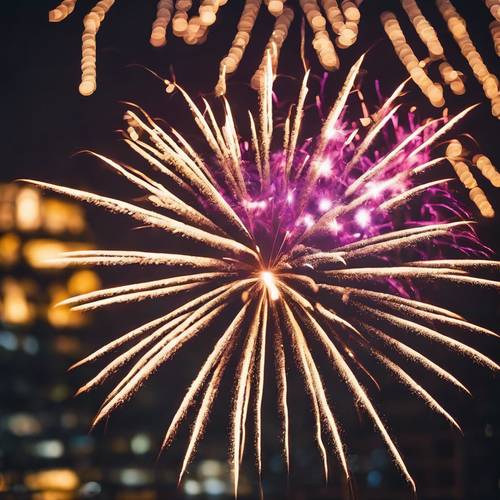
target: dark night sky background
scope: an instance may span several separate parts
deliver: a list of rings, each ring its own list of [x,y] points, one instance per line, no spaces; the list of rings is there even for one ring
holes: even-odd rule
[[[137,196],[123,180],[113,175],[94,159],[73,153],[88,148],[121,159],[132,158],[115,131],[121,127],[125,106],[119,101],[131,101],[183,131],[197,143],[191,117],[179,94],[166,95],[163,84],[138,65],[144,65],[168,78],[172,67],[178,81],[193,95],[210,95],[217,78],[219,62],[226,52],[234,35],[240,3],[235,0],[221,10],[205,44],[191,48],[171,35],[166,47],[156,50],[149,45],[150,26],[155,14],[155,1],[118,0],[99,30],[97,44],[97,92],[91,97],[79,96],[82,17],[93,3],[80,0],[74,13],[64,23],[48,24],[46,12],[58,2],[31,1],[2,3],[2,163],[0,169],[0,182],[27,177],[88,189],[113,196]],[[455,357],[449,363],[473,391],[475,397],[468,399],[438,383],[433,387],[440,399],[463,426],[466,461],[466,496],[445,498],[473,500],[498,498],[499,390],[498,379],[471,362]],[[379,79],[386,95],[406,76],[378,20],[378,14],[386,8],[397,12],[419,55],[424,55],[424,49],[396,0],[365,0],[363,6],[359,41],[347,51],[340,51],[341,70],[329,78],[326,96],[334,96],[352,63],[369,47],[363,79],[368,103],[373,97],[372,80]],[[456,130],[460,132],[472,132],[482,151],[499,164],[498,146],[499,124],[491,115],[489,105],[433,3],[426,0],[418,3],[437,29],[451,64],[466,74],[467,94],[457,98],[447,92],[447,103],[452,114],[475,102],[483,103]],[[246,85],[258,64],[273,21],[267,13],[261,11],[251,42],[237,73],[229,82],[228,94],[236,114],[246,121],[246,109],[256,103],[255,93]],[[125,220],[89,208],[90,227],[98,247],[132,248],[164,245],[156,235],[144,242],[145,232],[130,232],[131,225]],[[446,290],[441,302],[459,305],[467,318],[491,328],[498,328],[498,298],[489,291],[464,288],[456,291]],[[498,65],[487,26],[492,18],[481,0],[462,0],[454,2],[467,21],[471,35],[490,70],[498,75]],[[276,90],[285,102],[297,93],[302,73],[299,51],[299,22],[296,18],[282,51],[279,72],[286,76],[277,80]],[[94,341],[96,345],[128,328],[131,323],[125,313],[118,316],[104,313],[98,317],[99,333]],[[408,432],[410,426],[434,428],[439,417],[428,416],[429,410],[418,404],[415,416],[399,424],[390,419],[390,411],[386,411],[387,419],[396,431]],[[496,251],[499,247],[498,215],[495,220],[480,220],[478,231],[483,240]],[[164,409],[153,417],[136,412],[127,425],[162,428],[167,418]],[[406,101],[421,106],[422,116],[438,114],[414,85],[410,85]],[[212,440],[201,450],[208,457],[216,439],[224,439],[223,409],[214,419]],[[407,404],[406,393],[392,386],[379,400]],[[296,498],[319,498],[330,498],[319,481]],[[473,344],[498,360],[498,344],[488,339],[479,339]],[[323,73],[308,42],[305,48],[315,76]],[[481,181],[481,185],[500,213],[499,193]],[[308,484],[297,462],[291,484]],[[486,424],[493,425],[494,438],[486,441],[483,430]],[[410,468],[427,457],[412,458],[410,450],[405,454]],[[370,453],[371,438],[362,443],[359,453]],[[142,306],[139,313],[151,318],[157,312]],[[131,415],[125,410],[114,417],[109,432],[116,421]],[[357,432],[355,422],[344,425],[348,431]],[[152,384],[165,398],[164,387],[156,382]],[[437,498],[426,494],[424,477],[421,498]],[[98,395],[90,398],[93,408],[98,408]],[[312,442],[312,435],[300,439],[309,446]],[[175,460],[175,453],[164,461],[171,465]],[[359,493],[361,499],[379,498]],[[314,118],[307,122],[313,127],[318,121]],[[166,377],[176,375],[176,371],[166,373]]]

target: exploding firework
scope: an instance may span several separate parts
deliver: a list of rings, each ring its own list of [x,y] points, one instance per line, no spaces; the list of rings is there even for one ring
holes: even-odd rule
[[[127,111],[126,143],[182,194],[177,195],[153,177],[97,154],[100,159],[147,195],[150,208],[88,192],[35,181],[38,186],[127,215],[144,225],[195,242],[198,252],[186,254],[113,250],[68,252],[56,260],[62,265],[151,266],[164,270],[168,277],[104,289],[64,300],[64,304],[80,311],[168,296],[182,297],[181,306],[118,337],[75,365],[81,366],[125,348],[78,392],[83,393],[106,381],[114,372],[124,374],[105,400],[94,421],[94,426],[131,398],[156,370],[220,319],[226,322],[185,395],[166,432],[162,450],[171,444],[183,422],[192,415],[192,427],[180,474],[181,479],[198,445],[230,361],[237,360],[231,418],[230,452],[235,494],[238,490],[240,462],[249,439],[245,439],[250,414],[254,412],[255,451],[259,477],[261,470],[262,406],[267,358],[273,358],[284,458],[288,468],[291,447],[288,378],[292,365],[301,373],[314,415],[318,448],[328,476],[327,442],[331,443],[347,479],[350,474],[341,430],[321,372],[335,369],[359,406],[369,415],[410,486],[416,488],[398,450],[361,382],[367,371],[359,356],[367,353],[456,428],[459,424],[395,358],[401,357],[467,393],[462,382],[401,336],[404,331],[467,357],[495,371],[499,365],[474,348],[443,332],[455,329],[496,337],[495,333],[465,320],[460,314],[420,299],[419,285],[426,283],[499,288],[499,282],[473,275],[475,270],[498,270],[498,263],[488,259],[461,207],[445,186],[453,179],[427,176],[446,167],[446,157],[430,158],[429,149],[473,108],[469,108],[450,119],[441,118],[416,125],[401,112],[401,104],[396,104],[405,84],[400,85],[373,116],[370,126],[358,129],[344,118],[362,58],[351,69],[316,138],[305,138],[301,127],[306,108],[309,74],[305,74],[299,95],[284,124],[282,148],[271,146],[280,140],[273,120],[272,55],[268,55],[259,93],[260,111],[256,118],[250,113],[251,140],[241,142],[230,105],[223,97],[224,124],[206,100],[203,111],[176,83],[210,149],[202,157],[177,130],[164,131],[145,112]],[[463,161],[465,150],[454,141],[448,145],[450,162]],[[316,362],[319,345],[329,357],[330,366],[322,367]],[[494,167],[480,156],[474,160],[491,177]],[[459,252],[458,258],[446,258],[451,246]],[[475,258],[465,257],[476,246]]]

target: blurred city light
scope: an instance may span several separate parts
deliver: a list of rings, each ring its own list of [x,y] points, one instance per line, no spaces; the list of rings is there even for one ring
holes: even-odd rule
[[[187,479],[184,483],[184,490],[186,494],[191,495],[198,495],[202,493],[202,489],[200,484],[197,480],[191,479]]]
[[[80,497],[86,498],[90,498],[98,496],[102,491],[101,485],[95,481],[91,481],[91,482],[86,483],[81,486],[78,492]]]
[[[220,479],[216,478],[208,478],[203,481],[203,489],[207,494],[212,495],[221,495],[227,492],[226,483]]]
[[[122,484],[131,487],[136,486],[140,486],[153,483],[153,476],[150,470],[135,468],[126,468],[121,470],[120,470],[118,474],[119,480]]]
[[[201,476],[206,477],[217,477],[223,475],[227,469],[227,465],[215,460],[203,460],[198,467],[198,471]]]
[[[16,199],[16,223],[20,231],[35,231],[40,227],[41,221],[41,205],[40,194],[35,190],[31,188],[21,188]]]
[[[7,331],[0,331],[0,347],[9,351],[15,351],[18,347],[18,341],[17,337],[13,332]]]
[[[37,491],[42,490],[71,491],[75,490],[79,485],[79,479],[77,475],[73,470],[67,469],[51,469],[27,474],[24,481],[26,486],[31,490]]]
[[[367,478],[367,483],[369,487],[374,488],[378,487],[380,486],[382,481],[382,477],[381,473],[377,470],[373,470],[368,473]]]
[[[40,421],[33,415],[25,413],[20,413],[11,415],[7,419],[7,427],[14,435],[19,436],[30,436],[38,434],[41,432],[42,428]]]
[[[143,433],[139,433],[132,437],[130,444],[131,450],[136,454],[144,454],[151,450],[151,441],[148,435]]]
[[[52,439],[53,440],[45,440],[37,442],[33,446],[33,454],[38,457],[50,459],[60,458],[64,452],[64,446],[61,441]]]
[[[0,237],[0,265],[3,267],[9,267],[15,265],[19,258],[20,249],[21,245],[21,240],[19,236],[14,233],[9,232]]]
[[[82,208],[76,204],[41,195],[36,189],[12,184],[0,184],[0,266],[9,270],[9,274],[3,274],[0,280],[0,319],[8,324],[17,326],[28,325],[39,319],[47,321],[55,328],[80,328],[89,318],[66,307],[54,308],[55,304],[73,294],[86,293],[96,289],[101,285],[95,272],[88,270],[70,272],[60,269],[64,279],[53,274],[53,270],[62,267],[49,261],[63,252],[92,249],[93,245],[86,241],[86,224]],[[27,340],[23,347],[30,353],[36,353],[38,348],[32,340]],[[37,272],[45,269],[52,272],[49,283],[39,284],[45,277]]]
[[[2,291],[3,299],[0,309],[3,321],[9,324],[16,325],[29,323],[33,320],[35,313],[35,309],[33,305],[28,302],[26,290],[21,283],[7,276],[3,281]]]

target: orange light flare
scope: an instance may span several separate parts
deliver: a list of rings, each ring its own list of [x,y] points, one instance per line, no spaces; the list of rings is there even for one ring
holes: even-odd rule
[[[268,292],[269,296],[272,301],[277,301],[280,297],[280,292],[277,286],[276,277],[273,271],[267,270],[263,270],[265,271],[260,272],[260,278],[262,281]]]

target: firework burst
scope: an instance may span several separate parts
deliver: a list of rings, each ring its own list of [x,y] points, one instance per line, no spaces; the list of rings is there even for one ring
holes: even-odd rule
[[[147,195],[150,208],[80,190],[34,181],[38,186],[127,215],[144,225],[194,241],[200,252],[185,254],[111,250],[70,252],[57,259],[58,264],[118,266],[139,265],[166,269],[167,278],[118,286],[70,298],[63,303],[79,311],[170,296],[184,297],[181,306],[122,335],[74,365],[80,366],[125,348],[78,392],[87,392],[118,371],[124,374],[99,409],[94,426],[132,397],[154,372],[220,318],[228,320],[187,391],[166,432],[162,449],[170,445],[185,418],[192,417],[192,428],[180,474],[181,479],[200,440],[230,360],[238,358],[231,417],[230,456],[236,495],[249,413],[254,413],[256,462],[261,473],[262,408],[266,357],[274,358],[284,457],[288,468],[290,453],[288,386],[288,370],[293,364],[300,370],[315,418],[316,439],[327,476],[329,441],[346,476],[350,476],[343,437],[312,347],[319,344],[357,403],[370,416],[395,461],[413,489],[415,485],[398,450],[360,380],[366,372],[358,353],[367,353],[456,428],[458,424],[431,394],[394,359],[400,355],[463,391],[467,388],[453,375],[399,336],[404,331],[459,353],[496,371],[499,365],[475,349],[442,332],[454,328],[496,337],[495,333],[466,321],[459,314],[419,299],[418,285],[426,283],[500,288],[498,282],[472,275],[475,269],[498,269],[498,263],[484,258],[447,259],[441,250],[449,248],[448,241],[466,254],[473,246],[483,251],[464,212],[445,186],[453,179],[425,176],[439,169],[446,157],[430,159],[429,148],[473,108],[469,108],[450,119],[439,118],[417,126],[406,122],[397,101],[405,84],[399,86],[373,117],[365,132],[348,123],[343,115],[363,59],[354,64],[333,106],[328,113],[317,137],[306,139],[301,128],[307,98],[309,73],[305,75],[297,100],[285,120],[282,147],[273,153],[277,135],[273,125],[272,58],[269,53],[259,93],[260,111],[257,118],[250,113],[251,140],[241,142],[229,103],[223,98],[224,124],[220,124],[207,100],[202,111],[182,88],[177,85],[211,151],[204,159],[176,129],[165,131],[143,112],[127,111],[126,143],[182,194],[178,196],[147,174],[97,154],[100,159]]]

